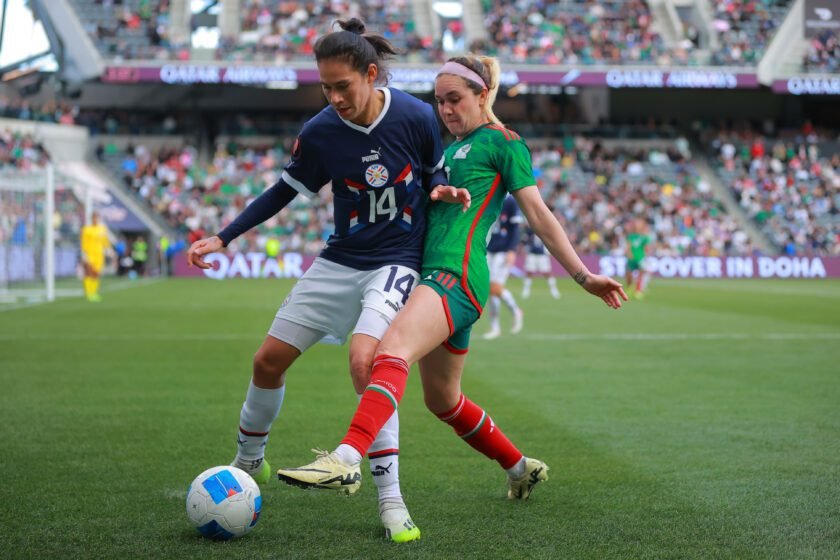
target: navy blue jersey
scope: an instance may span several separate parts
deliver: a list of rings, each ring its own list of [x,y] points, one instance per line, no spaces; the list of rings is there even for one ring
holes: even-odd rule
[[[420,269],[425,227],[424,206],[428,197],[425,191],[438,184],[447,184],[443,166],[443,153],[437,120],[431,106],[399,90],[382,87],[385,97],[384,108],[375,122],[365,127],[343,120],[330,105],[305,124],[293,148],[292,158],[281,175],[283,181],[310,198],[329,182],[333,185],[335,231],[320,256],[339,264],[361,270],[370,270],[394,263]]]
[[[529,228],[526,228],[525,244],[529,253],[531,254],[540,255],[546,254],[546,249],[544,243],[536,233]]]
[[[490,238],[487,247],[487,253],[493,253],[514,251],[518,245],[519,239],[519,227],[523,220],[519,209],[513,196],[508,195],[503,202],[501,213],[492,230]]]

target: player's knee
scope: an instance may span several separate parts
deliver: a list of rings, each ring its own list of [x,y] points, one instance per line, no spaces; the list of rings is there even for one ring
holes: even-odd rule
[[[279,381],[282,383],[285,377],[285,369],[284,365],[279,357],[261,347],[255,354],[253,362],[253,372],[255,380],[259,381],[268,382],[272,385]],[[257,384],[261,386],[266,386],[265,384],[261,385]]]
[[[453,409],[458,404],[460,393],[456,392],[446,391],[438,389],[430,389],[428,387],[424,393],[424,402],[428,410],[433,414],[438,415],[442,413]]]
[[[359,386],[363,389],[369,381],[370,377],[373,360],[373,355],[350,355],[350,372],[354,385],[358,390]]]

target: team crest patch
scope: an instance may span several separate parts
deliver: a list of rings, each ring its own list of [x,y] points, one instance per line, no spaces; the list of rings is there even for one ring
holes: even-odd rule
[[[467,155],[471,148],[471,144],[467,144],[459,148],[453,156],[453,159],[466,159]]]
[[[380,164],[374,164],[369,166],[365,172],[365,178],[367,183],[373,187],[380,187],[386,184],[389,177],[389,173],[386,167]]]

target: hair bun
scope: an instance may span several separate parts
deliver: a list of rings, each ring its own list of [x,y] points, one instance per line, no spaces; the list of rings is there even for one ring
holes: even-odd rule
[[[342,21],[338,22],[340,27],[344,30],[358,35],[362,35],[366,31],[365,25],[360,19],[356,18],[351,18],[350,20]]]

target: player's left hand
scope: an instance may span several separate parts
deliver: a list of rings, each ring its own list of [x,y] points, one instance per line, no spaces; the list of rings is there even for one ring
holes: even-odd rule
[[[471,196],[468,190],[463,188],[459,188],[449,185],[437,185],[432,190],[429,197],[434,201],[440,201],[448,203],[459,204],[459,203],[463,205],[463,210],[465,213],[471,204]]]
[[[623,288],[622,284],[611,278],[603,275],[589,274],[582,285],[585,290],[594,295],[601,298],[610,308],[619,309],[622,305],[622,301],[628,301],[628,297]]]

